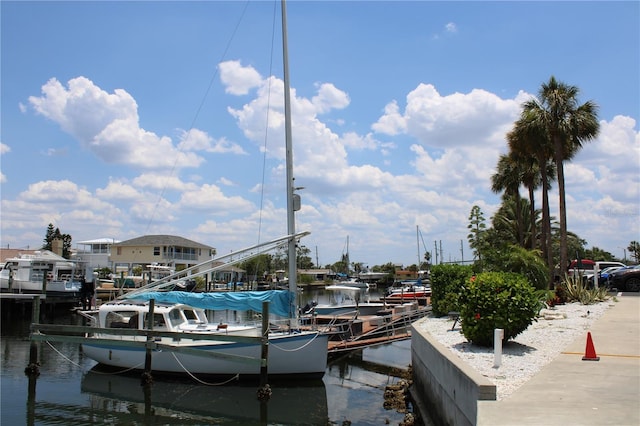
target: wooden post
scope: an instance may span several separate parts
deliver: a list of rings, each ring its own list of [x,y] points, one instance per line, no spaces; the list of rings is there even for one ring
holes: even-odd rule
[[[265,300],[262,304],[261,352],[260,383],[260,387],[257,394],[258,400],[264,403],[270,399],[272,391],[269,384],[267,383],[268,379],[268,357],[269,335],[269,302]]]
[[[27,410],[27,415],[26,424],[31,426],[36,424],[35,420],[36,394],[36,386],[37,380],[36,375],[30,374],[28,378],[28,387]]]
[[[47,276],[47,272],[45,271],[43,271],[43,281],[42,285],[41,294],[43,297],[44,301],[45,315],[46,313],[46,294]],[[39,309],[40,307],[40,303],[38,303]],[[39,322],[39,318],[38,316],[38,321],[35,322]],[[34,302],[35,304],[35,300],[34,298]]]
[[[8,292],[11,293],[13,288],[14,275],[14,271],[12,266],[9,266],[9,270],[8,287]]]
[[[261,386],[267,385],[268,377],[268,351],[269,339],[268,341],[269,333],[269,302],[265,301],[262,305],[262,328],[261,332],[262,334],[261,357],[261,365],[260,376]]]
[[[118,284],[120,285],[116,286],[119,288],[118,292],[118,296],[122,296],[124,292],[124,283],[125,285],[124,271],[121,271],[120,276],[120,278]]]
[[[35,340],[31,340],[30,345],[29,359],[29,363],[25,370],[25,374],[30,377],[36,377],[41,373],[39,373],[38,350],[38,344]],[[40,295],[34,295],[32,302],[32,324],[36,324],[39,323],[40,311]]]
[[[145,369],[142,375],[141,380],[141,384],[144,386],[150,385],[153,381],[151,372],[152,354],[152,348],[153,336],[147,333],[145,356]],[[147,329],[151,331],[153,328],[154,313],[155,303],[155,299],[151,299],[149,302],[149,310],[147,318]]]

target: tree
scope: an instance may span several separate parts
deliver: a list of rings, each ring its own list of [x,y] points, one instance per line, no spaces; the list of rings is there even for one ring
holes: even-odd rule
[[[356,275],[363,271],[363,263],[361,262],[352,262],[351,265]]]
[[[538,245],[550,271],[549,278],[549,286],[553,283],[553,274],[554,264],[551,243],[551,220],[549,208],[548,192],[551,187],[551,182],[555,173],[555,168],[552,163],[553,147],[545,127],[537,118],[537,114],[526,108],[527,104],[525,103],[519,120],[517,120],[512,131],[507,136],[510,150],[519,158],[534,158],[540,177],[540,185],[542,189],[542,217],[540,229],[538,240]]]
[[[538,128],[544,129],[548,139],[553,145],[553,156],[556,168],[558,185],[559,199],[560,231],[560,265],[564,268],[568,263],[566,204],[564,173],[564,162],[571,160],[580,149],[583,143],[592,140],[597,136],[599,129],[596,104],[590,100],[579,106],[578,98],[579,88],[559,82],[552,76],[548,82],[542,84],[538,98],[526,102],[524,106],[525,112],[530,113]]]
[[[427,251],[423,254],[424,262],[421,263],[420,268],[422,270],[424,270],[429,269],[431,257],[430,253]]]
[[[61,240],[63,244],[62,249],[62,257],[70,260],[71,254],[72,237],[68,234],[62,234],[58,228],[54,228],[53,224],[49,224],[46,233],[43,243],[42,249],[52,251],[53,249],[53,244],[54,240]]]
[[[611,261],[615,260],[613,254],[595,246],[590,249],[585,250],[585,258],[594,260],[595,261]]]
[[[519,204],[511,197],[506,197],[503,201],[500,207],[491,219],[493,228],[495,229],[503,243],[508,244],[518,245],[524,248],[528,248],[532,246],[531,241],[535,240],[540,214],[540,210],[534,210],[532,218],[528,200],[522,197]]]
[[[521,162],[518,162],[513,155],[506,155],[502,154],[499,159],[496,173],[491,176],[491,189],[495,194],[504,191],[503,200],[508,199],[514,200],[516,204],[515,209],[516,216],[515,219],[517,244],[522,245],[524,238],[524,231],[522,222],[520,205],[521,196],[520,198],[519,188],[523,180],[524,171]]]
[[[272,271],[272,255],[264,253],[257,256],[239,263],[238,267],[245,270],[247,274],[250,278],[255,276],[256,281],[260,279]]]
[[[296,258],[298,268],[303,269],[313,269],[314,265],[313,261],[309,255],[311,251],[310,249],[303,245],[297,245],[296,248],[297,256],[297,260]]]
[[[467,236],[470,248],[474,251],[474,258],[477,258],[481,270],[482,268],[482,252],[484,245],[484,234],[486,230],[485,218],[479,206],[474,205],[471,210],[469,217],[470,224],[466,227],[471,231]]]
[[[628,248],[627,246],[627,250],[629,250],[630,255],[634,258],[636,263],[640,263],[640,244],[639,242],[634,240],[630,242]]]

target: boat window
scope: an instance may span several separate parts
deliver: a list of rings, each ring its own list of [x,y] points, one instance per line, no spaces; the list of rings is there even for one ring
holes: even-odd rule
[[[184,309],[183,311],[186,318],[190,324],[201,324],[205,323],[204,319],[200,317],[196,311],[191,309]]]
[[[110,328],[129,328],[130,320],[138,313],[135,311],[120,311],[116,312],[111,312],[107,313],[105,321],[105,327]],[[131,321],[135,321],[135,319]]]
[[[166,327],[166,322],[165,324],[164,316],[161,314],[154,313],[153,318],[153,329]],[[149,315],[145,314],[144,324],[146,325],[148,320],[148,316]]]
[[[169,313],[169,319],[172,326],[176,327],[184,321],[179,309],[172,309]]]

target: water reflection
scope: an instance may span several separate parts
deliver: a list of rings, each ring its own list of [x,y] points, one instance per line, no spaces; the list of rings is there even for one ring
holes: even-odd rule
[[[160,419],[171,419],[172,423],[191,424],[199,424],[219,421],[225,424],[250,425],[283,424],[307,424],[311,425],[328,424],[328,411],[326,389],[323,380],[290,383],[282,382],[272,383],[272,395],[268,402],[262,403],[256,399],[257,385],[253,383],[238,383],[230,385],[216,386],[199,384],[181,379],[164,379],[155,381],[147,391],[140,384],[139,375],[113,375],[95,367],[82,377],[81,391],[89,396],[89,409],[98,412],[101,417],[107,416],[128,422],[147,422],[151,416],[156,423]]]

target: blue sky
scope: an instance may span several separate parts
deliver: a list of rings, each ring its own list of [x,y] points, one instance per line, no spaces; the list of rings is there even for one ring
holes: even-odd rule
[[[629,242],[640,237],[640,2],[401,2],[371,1],[334,2],[288,1],[289,63],[292,87],[294,172],[304,204],[296,219],[298,229],[312,231],[302,242],[322,266],[339,260],[349,239],[350,260],[370,266],[391,262],[407,265],[417,262],[416,226],[433,256],[435,241],[441,242],[444,260],[459,260],[472,258],[466,239],[469,212],[477,204],[489,220],[501,201],[489,188],[499,155],[506,152],[505,135],[519,115],[522,102],[532,97],[551,76],[580,88],[579,101],[594,100],[599,106],[600,134],[565,167],[569,229],[589,243],[622,257]],[[1,2],[1,247],[38,248],[50,222],[72,236],[74,242],[105,237],[123,240],[147,234],[175,234],[215,247],[223,254],[286,234],[282,114],[282,67],[279,2],[14,2]],[[557,216],[557,191],[551,192],[552,214]]]

